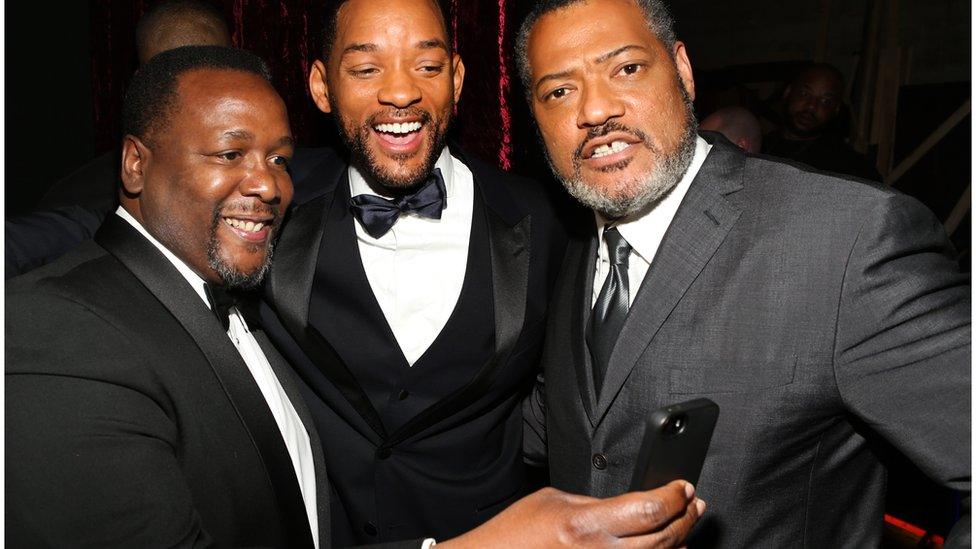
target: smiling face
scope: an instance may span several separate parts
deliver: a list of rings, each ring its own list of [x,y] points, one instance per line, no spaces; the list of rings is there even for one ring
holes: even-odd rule
[[[370,0],[351,0],[342,6],[338,14],[335,39],[327,61],[315,61],[310,76],[310,89],[314,100],[322,111],[335,113],[341,133],[352,154],[352,161],[383,194],[394,194],[426,180],[443,148],[454,105],[459,98],[463,81],[464,68],[459,56],[450,54],[444,22],[433,0],[400,0],[385,2]]]
[[[269,263],[273,239],[292,196],[292,184],[286,168],[294,150],[285,105],[270,84],[258,75],[234,70],[194,69],[179,77],[175,104],[170,107],[163,123],[144,140],[128,135],[123,144],[123,205],[152,235],[207,281],[234,287],[251,287],[259,283]]]
[[[640,211],[667,193],[680,180],[694,156],[696,125],[691,102],[695,91],[691,69],[683,44],[676,42],[674,51],[669,53],[649,28],[641,9],[629,0],[592,0],[563,7],[540,17],[528,37],[527,56],[531,73],[531,103],[553,170],[574,197],[612,219]]]

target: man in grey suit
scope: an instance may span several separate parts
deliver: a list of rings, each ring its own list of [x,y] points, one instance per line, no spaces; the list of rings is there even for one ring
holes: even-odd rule
[[[570,193],[596,213],[589,237],[571,244],[554,295],[544,356],[545,380],[526,404],[526,450],[531,459],[549,463],[553,486],[572,492],[603,496],[626,491],[631,480],[646,415],[658,407],[699,397],[712,398],[722,409],[697,489],[711,509],[688,538],[690,547],[877,547],[881,536],[886,475],[882,457],[889,451],[901,452],[937,481],[968,494],[970,487],[970,290],[939,223],[919,202],[895,192],[744,154],[719,136],[698,137],[693,114],[694,79],[685,46],[675,39],[671,18],[659,0],[542,0],[526,20],[520,34],[520,71],[553,168]],[[968,545],[968,516],[956,526],[954,539]]]

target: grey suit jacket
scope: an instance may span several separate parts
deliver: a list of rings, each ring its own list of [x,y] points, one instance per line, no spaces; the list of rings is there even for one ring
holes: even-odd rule
[[[556,289],[544,358],[544,381],[526,404],[526,449],[531,459],[549,462],[554,487],[603,497],[628,490],[647,414],[660,406],[701,397],[713,399],[722,409],[697,491],[710,507],[689,540],[693,547],[876,547],[881,535],[885,482],[884,453],[901,451],[931,477],[957,490],[970,491],[970,290],[938,221],[915,200],[891,191],[744,154],[718,140],[689,189],[638,292],[611,357],[602,392],[595,395],[584,331],[590,306],[596,237],[572,243]]]

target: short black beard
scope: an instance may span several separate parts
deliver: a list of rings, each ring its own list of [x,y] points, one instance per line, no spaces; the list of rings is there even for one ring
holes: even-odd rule
[[[262,265],[250,272],[242,272],[226,262],[221,257],[221,247],[217,235],[219,225],[222,221],[222,216],[219,208],[214,208],[207,247],[208,264],[217,274],[226,288],[236,290],[250,290],[258,287],[261,283],[270,267],[274,248],[274,237],[267,244],[267,251]],[[254,244],[249,247],[249,251],[258,252],[263,245]],[[279,219],[277,208],[274,208],[275,220]]]
[[[395,196],[409,191],[425,183],[430,176],[445,145],[447,133],[453,120],[453,108],[449,111],[447,124],[442,129],[429,112],[415,108],[399,109],[395,111],[393,118],[413,116],[419,117],[422,124],[429,127],[432,146],[425,152],[421,152],[425,157],[418,170],[404,177],[396,175],[386,170],[377,162],[374,154],[366,145],[369,135],[372,131],[378,114],[371,116],[364,125],[356,127],[353,134],[348,133],[341,117],[341,107],[337,106],[335,119],[338,132],[350,154],[350,163],[357,168],[374,190],[383,194]],[[394,156],[393,160],[401,162],[411,157],[403,154],[402,157]]]

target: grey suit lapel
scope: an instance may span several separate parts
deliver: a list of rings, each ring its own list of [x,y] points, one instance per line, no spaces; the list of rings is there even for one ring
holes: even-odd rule
[[[602,420],[641,355],[676,305],[716,251],[741,213],[741,207],[725,197],[742,188],[741,179],[745,156],[716,142],[692,183],[663,239],[658,251],[636,295],[611,357],[602,392],[598,397],[595,415],[598,423]]]

